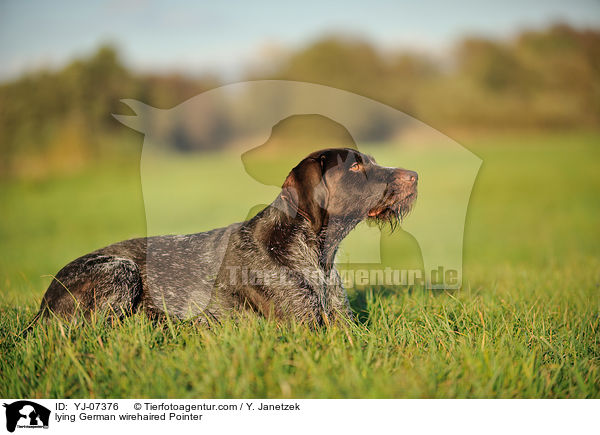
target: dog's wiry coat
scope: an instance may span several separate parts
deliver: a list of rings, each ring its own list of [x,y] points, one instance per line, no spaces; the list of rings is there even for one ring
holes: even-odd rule
[[[349,303],[334,261],[339,244],[358,222],[366,218],[392,222],[409,212],[416,195],[416,172],[378,166],[372,159],[351,149],[330,149],[313,153],[292,170],[275,201],[250,220],[203,233],[133,239],[117,243],[83,256],[68,264],[56,275],[43,298],[40,313],[70,316],[78,309],[86,313],[102,308],[122,316],[140,310],[153,314],[165,313],[181,318],[219,319],[234,311],[248,310],[264,316],[324,324],[339,317],[351,315]]]

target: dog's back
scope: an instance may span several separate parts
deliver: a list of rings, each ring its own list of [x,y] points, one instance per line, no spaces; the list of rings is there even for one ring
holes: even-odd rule
[[[142,307],[152,312],[166,312],[177,317],[184,318],[197,315],[210,305],[216,279],[232,233],[240,227],[240,222],[227,227],[215,229],[207,232],[185,235],[171,235],[132,239],[113,244],[78,258],[63,267],[56,275],[43,298],[40,310],[44,315],[51,312],[60,316],[69,317],[79,309],[84,313],[94,310],[104,309],[120,315],[133,312]]]

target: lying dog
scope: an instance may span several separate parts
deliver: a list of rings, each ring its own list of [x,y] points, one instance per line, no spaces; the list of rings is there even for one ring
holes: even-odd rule
[[[370,219],[394,225],[410,211],[417,194],[417,174],[411,171],[380,166],[370,157],[348,148],[316,151],[304,159],[290,172],[274,202],[250,220],[203,233],[133,239],[117,243],[83,256],[66,265],[54,278],[43,298],[37,318],[53,313],[62,317],[69,317],[79,310],[88,315],[95,310],[108,310],[121,316],[142,310],[150,314],[167,314],[183,319],[190,318],[219,319],[234,311],[249,310],[264,316],[325,324],[337,318],[351,316],[349,304],[338,273],[334,266],[334,259],[340,242],[361,220]]]

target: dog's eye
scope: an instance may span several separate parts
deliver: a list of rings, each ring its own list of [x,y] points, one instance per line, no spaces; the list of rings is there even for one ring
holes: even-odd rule
[[[352,164],[349,169],[354,172],[356,172],[360,171],[362,167],[360,163],[356,162]]]

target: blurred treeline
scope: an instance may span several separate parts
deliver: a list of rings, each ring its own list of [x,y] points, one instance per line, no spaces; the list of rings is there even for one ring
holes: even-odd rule
[[[90,57],[75,60],[60,71],[39,71],[26,74],[13,82],[0,85],[0,170],[0,174],[12,175],[16,173],[39,174],[53,169],[66,170],[118,152],[118,147],[129,147],[131,142],[132,132],[114,119],[111,113],[122,113],[127,110],[119,101],[124,98],[135,98],[155,106],[166,108],[175,105],[196,94],[219,85],[216,79],[192,80],[179,75],[139,75],[128,70],[121,61],[115,48],[110,46],[102,46]]]
[[[280,59],[261,72],[248,73],[246,79],[284,79],[312,82],[340,88],[378,100],[411,115],[440,130],[557,129],[587,129],[600,127],[600,31],[575,29],[562,24],[535,31],[524,31],[509,40],[492,40],[479,37],[466,37],[442,58],[407,51],[383,52],[366,41],[341,37],[329,37],[318,40]],[[224,83],[214,76],[192,77],[174,74],[167,75],[135,73],[126,68],[113,47],[102,47],[90,57],[76,60],[59,71],[39,71],[27,74],[15,81],[0,85],[0,174],[31,173],[76,167],[109,154],[117,147],[128,146],[133,133],[113,119],[111,113],[128,113],[119,99],[132,98],[160,108],[170,108],[199,93]],[[372,131],[389,133],[382,124]],[[372,140],[386,139],[375,135]],[[193,145],[179,148],[193,149]]]

